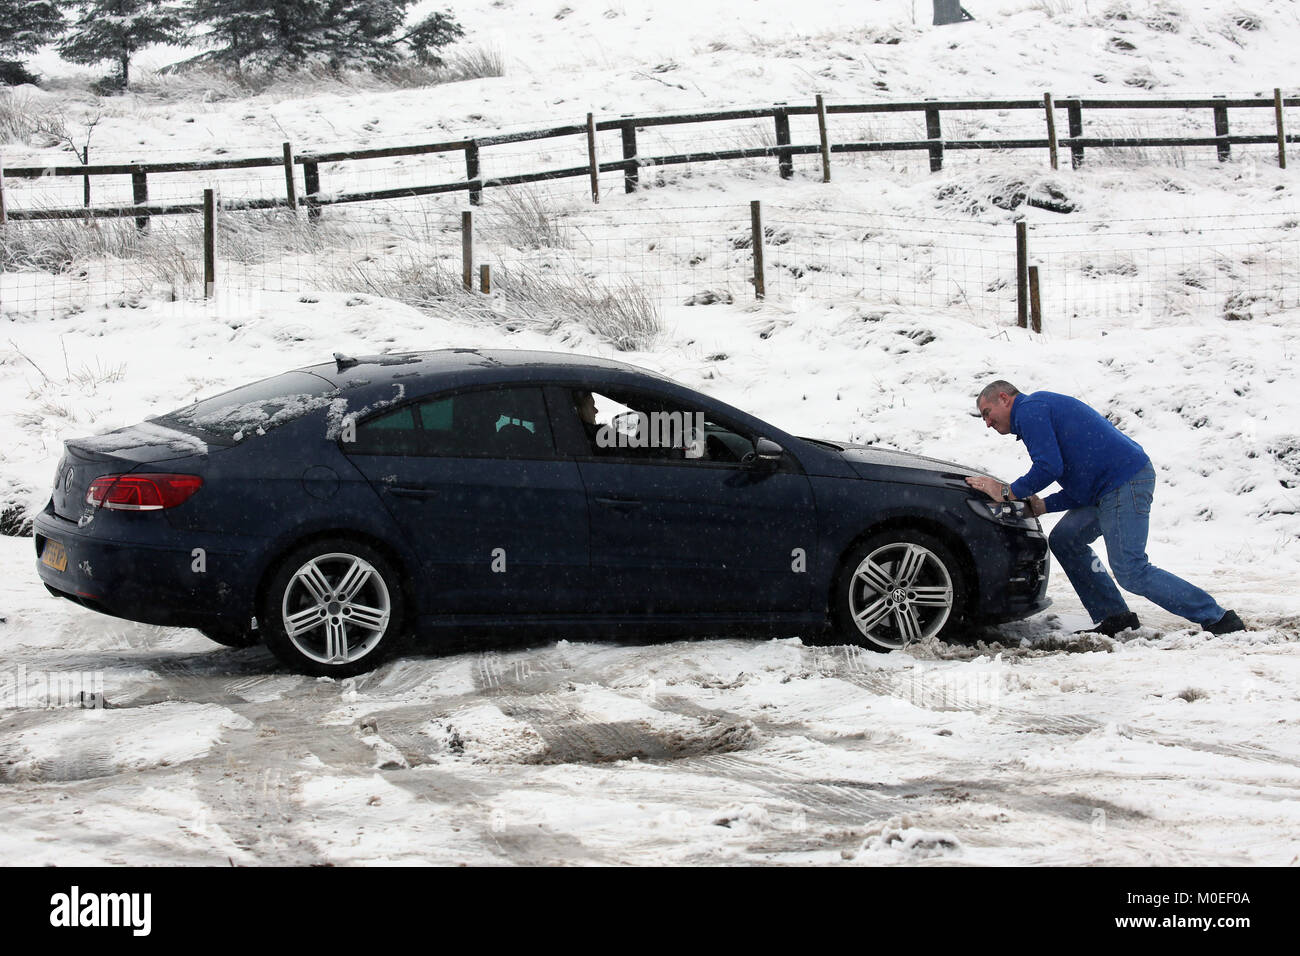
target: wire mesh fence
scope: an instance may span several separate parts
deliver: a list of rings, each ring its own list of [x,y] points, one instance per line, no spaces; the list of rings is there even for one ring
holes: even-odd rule
[[[662,306],[754,302],[757,296],[752,208],[744,203],[595,209],[585,202],[533,188],[494,190],[473,213],[467,235],[461,206],[432,197],[333,208],[327,217],[311,221],[303,210],[221,210],[217,217],[215,291],[228,294],[251,290],[304,294],[324,290],[367,292],[422,306],[479,289],[485,264],[493,296],[535,295],[540,283],[611,297],[640,295]],[[1034,223],[1028,230],[1028,265],[1037,266],[1044,332],[1072,336],[1128,327],[1178,324],[1190,315],[1242,322],[1300,307],[1300,213]],[[1019,268],[1012,222],[935,218],[767,204],[761,206],[762,288],[767,298],[790,303],[849,298],[878,307],[956,310],[976,321],[1009,325],[1016,315]],[[205,294],[203,219],[193,216],[155,217],[143,231],[130,219],[9,222],[0,237],[0,314],[13,321],[58,317],[103,304],[130,304],[136,298],[197,299]]]
[[[1041,225],[1032,230],[1031,259],[1039,265],[1044,323],[1066,336],[1103,329],[1174,324],[1192,315],[1212,316],[1228,321],[1245,321],[1300,307],[1300,216],[1293,213],[1274,213]]]
[[[0,229],[0,312],[11,318],[55,316],[117,299],[155,294],[177,299],[208,294],[201,217],[164,212],[197,209],[203,189],[218,195],[215,288],[292,292],[356,288],[420,303],[466,286],[487,264],[501,296],[556,276],[570,286],[630,291],[672,304],[854,297],[883,306],[958,309],[979,320],[1007,321],[1023,303],[1024,267],[1035,264],[1046,330],[1066,335],[1108,324],[1169,322],[1203,311],[1230,320],[1262,316],[1297,305],[1295,222],[1284,215],[1133,223],[1034,223],[1029,231],[1030,260],[1018,259],[1011,223],[964,184],[948,182],[935,195],[952,214],[942,219],[769,203],[762,214],[761,275],[749,204],[655,206],[646,201],[656,187],[712,183],[723,157],[731,184],[773,180],[776,171],[810,181],[822,178],[821,123],[836,180],[870,183],[877,174],[946,169],[952,164],[999,166],[983,178],[1005,178],[1006,149],[1045,149],[1046,106],[1031,99],[980,103],[957,101],[829,107],[821,116],[806,104],[682,116],[606,117],[554,128],[502,127],[490,133],[437,129],[449,139],[422,152],[377,156],[373,147],[402,149],[410,145],[377,137],[368,150],[316,148],[287,168],[277,149],[228,159],[233,168],[186,161],[174,150],[150,150],[147,178],[134,151],[93,152],[93,163],[128,163],[97,176],[24,174],[4,181],[4,203],[15,214]],[[1270,159],[1269,132],[1281,135],[1285,98],[1122,100],[1057,100],[1053,107],[1062,162],[1170,167],[1231,162],[1245,175]],[[594,158],[605,195],[635,185],[638,196],[621,204],[592,205],[590,122],[595,127]],[[1200,136],[1197,145],[1121,144],[1107,139]],[[1024,186],[981,184],[1000,208]],[[68,167],[69,148],[29,155]],[[23,216],[57,209],[79,217],[39,222]],[[468,253],[460,215],[475,206]],[[1225,143],[1230,116],[1232,134],[1262,137],[1257,143]],[[115,206],[125,218],[90,219],[101,206]],[[565,174],[520,187],[510,179]],[[447,187],[445,195],[410,194]]]
[[[811,222],[805,211],[774,206],[765,216],[767,280],[769,293],[789,298],[852,296],[883,305],[957,309],[981,317],[994,317],[1014,309],[1016,257],[1011,231],[1003,224],[823,211]]]

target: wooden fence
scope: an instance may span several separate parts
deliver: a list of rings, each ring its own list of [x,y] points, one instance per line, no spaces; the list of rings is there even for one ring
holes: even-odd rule
[[[139,228],[146,228],[150,217],[201,213],[204,202],[149,203],[149,177],[170,173],[282,167],[286,186],[282,195],[226,201],[221,205],[228,210],[306,207],[309,220],[319,219],[323,206],[467,192],[470,204],[479,205],[484,189],[569,178],[589,177],[593,202],[599,202],[599,174],[620,172],[626,193],[637,190],[641,168],[775,156],[780,177],[793,177],[795,156],[819,156],[823,181],[830,181],[833,154],[865,152],[925,151],[932,171],[940,170],[948,150],[1036,150],[1045,152],[1052,168],[1057,169],[1061,150],[1069,150],[1073,167],[1083,165],[1087,150],[1101,148],[1214,147],[1220,162],[1229,161],[1234,145],[1276,145],[1278,164],[1285,169],[1287,146],[1298,138],[1285,132],[1284,108],[1300,105],[1300,97],[1285,97],[1276,88],[1272,97],[1131,98],[1055,97],[1048,92],[1040,99],[971,100],[927,100],[895,103],[827,104],[819,94],[812,105],[779,104],[761,108],[598,120],[590,113],[582,123],[436,143],[298,154],[285,142],[279,155],[201,161],[16,167],[5,170],[0,161],[0,221],[134,217]],[[449,152],[462,152],[466,171],[464,180],[355,192],[329,192],[322,188],[321,165]],[[768,118],[774,123],[775,145],[642,156],[638,153],[637,132],[646,128]],[[1214,134],[1173,136],[1086,136],[1084,129],[1085,112],[1119,110],[1204,110]],[[588,164],[494,177],[482,175],[482,151],[500,145],[569,137],[586,137]],[[972,111],[1042,111],[1045,136],[1033,138],[956,139],[943,137],[943,113]],[[924,115],[926,138],[915,140],[829,142],[827,115],[917,113]],[[5,178],[80,177],[85,181],[85,201],[81,207],[26,209],[7,208],[4,184]],[[95,177],[131,177],[133,204],[92,206],[90,182]],[[1231,134],[1228,111],[1272,109],[1274,131],[1267,134]],[[792,143],[791,116],[817,116],[818,143]],[[596,145],[599,133],[619,133],[622,159],[598,162]],[[1055,119],[1064,109],[1068,135],[1059,138]],[[302,193],[298,188],[295,169],[302,166]]]

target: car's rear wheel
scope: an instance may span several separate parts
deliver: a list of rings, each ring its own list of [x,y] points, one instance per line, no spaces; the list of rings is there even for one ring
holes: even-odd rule
[[[404,622],[404,603],[400,578],[390,560],[375,548],[358,541],[338,539],[315,542],[294,551],[277,566],[263,595],[259,624],[269,649],[296,671],[325,676],[348,676],[373,669],[396,648]]]
[[[966,588],[962,570],[950,548],[932,535],[913,529],[894,529],[874,534],[853,548],[845,558],[836,581],[832,598],[832,619],[839,639],[885,653],[933,637],[949,633],[959,625],[965,608]]]

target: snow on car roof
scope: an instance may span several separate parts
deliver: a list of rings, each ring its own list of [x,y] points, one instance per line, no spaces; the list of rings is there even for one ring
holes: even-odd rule
[[[542,369],[573,373],[592,372],[602,373],[615,372],[645,376],[668,382],[672,381],[657,372],[602,357],[550,351],[531,350],[450,348],[417,352],[390,353],[368,356],[350,356],[337,353],[333,362],[304,367],[299,370],[315,374],[341,387],[349,385],[354,377],[364,375],[373,384],[417,377],[445,378],[450,385],[463,374],[468,382],[476,370],[499,369]]]

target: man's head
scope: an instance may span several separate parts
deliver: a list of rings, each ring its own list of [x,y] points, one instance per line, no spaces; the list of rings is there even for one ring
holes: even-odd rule
[[[1018,389],[1005,380],[996,380],[985,386],[978,395],[976,402],[977,408],[987,427],[993,428],[1000,434],[1008,434],[1011,429],[1010,419],[1012,406],[1016,397],[1019,393]]]
[[[596,425],[597,410],[593,394],[589,391],[582,390],[575,392],[575,406],[583,422],[588,425]]]

